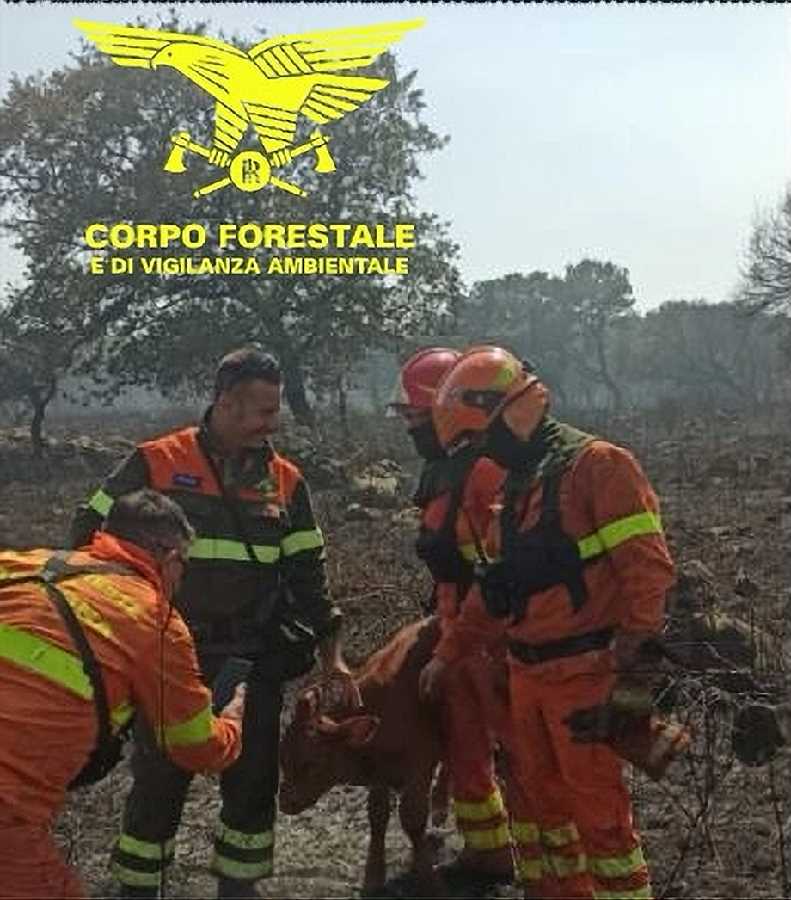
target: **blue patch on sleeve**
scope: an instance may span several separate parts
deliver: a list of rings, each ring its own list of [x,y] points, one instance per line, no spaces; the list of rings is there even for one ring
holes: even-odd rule
[[[172,477],[172,484],[178,486],[192,488],[199,487],[202,481],[202,477],[186,473],[175,473]]]

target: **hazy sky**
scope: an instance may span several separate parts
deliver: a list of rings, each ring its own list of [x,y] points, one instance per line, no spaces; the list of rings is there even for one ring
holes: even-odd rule
[[[561,273],[564,265],[590,255],[628,267],[641,308],[679,297],[725,300],[734,285],[755,214],[776,204],[791,176],[791,10],[785,5],[650,4],[618,5],[420,4],[194,3],[181,5],[181,16],[256,39],[256,27],[271,35],[423,17],[426,26],[408,33],[395,49],[404,67],[416,70],[428,107],[425,118],[435,129],[452,137],[449,147],[424,162],[425,180],[418,193],[422,206],[451,221],[453,235],[462,247],[462,271],[467,282],[535,268]],[[61,66],[79,46],[80,36],[70,23],[74,17],[120,23],[145,15],[151,23],[172,4],[37,3],[0,6],[0,92],[5,95],[10,71],[25,74]],[[5,275],[16,267],[8,247],[2,248]]]

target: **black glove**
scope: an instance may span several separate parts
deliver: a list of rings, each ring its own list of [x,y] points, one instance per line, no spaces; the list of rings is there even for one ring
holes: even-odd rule
[[[752,767],[761,766],[773,759],[778,749],[784,746],[786,742],[778,724],[775,712],[769,705],[755,703],[740,709],[734,721],[732,736],[732,746],[735,756],[745,765]]]

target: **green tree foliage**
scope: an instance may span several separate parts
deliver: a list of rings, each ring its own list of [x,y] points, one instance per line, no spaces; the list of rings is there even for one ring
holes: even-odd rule
[[[785,365],[780,351],[778,318],[765,314],[749,315],[736,303],[709,304],[702,300],[686,301],[670,301],[646,314],[643,324],[644,354],[636,376],[690,405],[712,409],[722,406],[729,408],[755,408],[774,402],[784,379]]]
[[[0,201],[4,226],[31,263],[33,298],[49,293],[58,303],[66,273],[83,270],[81,279],[69,279],[75,305],[94,303],[88,314],[94,364],[112,377],[112,387],[145,383],[167,391],[204,378],[219,354],[240,343],[257,342],[278,355],[284,368],[286,396],[298,418],[311,419],[305,387],[342,359],[361,356],[370,348],[389,345],[402,334],[430,330],[458,293],[457,248],[436,216],[418,209],[414,194],[423,155],[438,151],[447,143],[420,120],[425,104],[414,73],[400,73],[394,57],[385,53],[365,73],[390,78],[389,86],[340,122],[325,129],[338,170],[329,175],[316,173],[313,153],[296,158],[283,177],[309,192],[301,199],[270,186],[249,195],[229,186],[194,201],[192,190],[218,177],[218,170],[194,155],[185,156],[187,172],[177,176],[163,171],[172,133],[186,129],[197,143],[210,146],[213,129],[213,101],[172,69],[146,70],[116,66],[91,46],[85,46],[71,65],[42,76],[14,80],[0,110]],[[124,277],[83,274],[88,256],[82,234],[90,222],[202,223],[210,235],[204,250],[142,248],[108,251],[117,255],[215,255],[217,222],[317,222],[416,223],[417,247],[411,251],[409,276],[155,276],[137,271]],[[134,23],[171,31],[207,32],[206,25],[187,29],[173,12],[168,21]],[[261,36],[223,38],[242,48],[258,42]],[[297,145],[316,126],[300,117]],[[273,249],[258,256],[265,272],[268,256],[290,251]],[[251,255],[259,251],[230,248],[231,255]],[[258,146],[251,130],[241,146]]]
[[[627,270],[608,262],[585,259],[579,263],[567,266],[564,279],[568,302],[573,310],[573,318],[576,326],[573,340],[576,366],[583,377],[604,386],[610,394],[613,406],[617,411],[625,406],[624,392],[615,375],[608,351],[608,336],[614,324],[632,312],[635,301]]]
[[[459,331],[471,340],[501,343],[535,363],[563,403],[581,378],[587,386],[600,384],[607,389],[616,408],[624,404],[623,392],[617,382],[609,355],[608,337],[613,327],[631,312],[634,301],[627,271],[611,263],[586,259],[575,265],[568,265],[562,278],[537,270],[526,275],[515,273],[476,284],[457,318]]]

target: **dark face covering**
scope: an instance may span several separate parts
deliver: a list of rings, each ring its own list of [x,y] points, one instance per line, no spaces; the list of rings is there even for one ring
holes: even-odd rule
[[[484,453],[501,467],[511,470],[522,470],[527,469],[538,462],[545,453],[546,447],[543,435],[543,430],[540,426],[527,442],[518,439],[507,426],[503,420],[502,415],[497,417],[488,430],[487,441]]]
[[[419,456],[426,460],[432,460],[439,459],[445,456],[445,452],[438,441],[433,422],[430,418],[429,420],[416,427],[409,429],[408,433],[414,443],[415,449]]]

